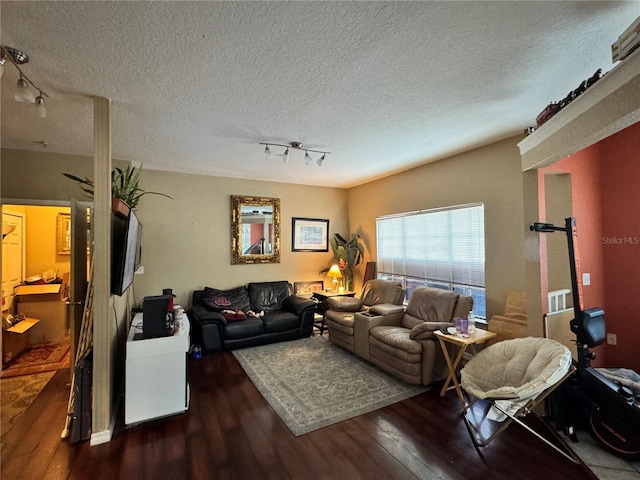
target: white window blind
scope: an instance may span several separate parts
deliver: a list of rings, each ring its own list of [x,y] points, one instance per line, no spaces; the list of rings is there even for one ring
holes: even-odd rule
[[[484,205],[474,204],[383,217],[377,218],[377,266],[380,277],[404,280],[409,297],[412,284],[416,283],[445,288],[474,295],[474,302],[484,304],[485,269],[484,240]],[[476,297],[481,291],[482,297],[476,301]],[[475,314],[480,315],[479,311],[474,307]]]

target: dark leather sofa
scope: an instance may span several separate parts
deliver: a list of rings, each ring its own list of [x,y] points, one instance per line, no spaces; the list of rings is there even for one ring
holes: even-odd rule
[[[199,343],[204,351],[229,350],[307,337],[312,334],[314,317],[317,304],[313,301],[302,297],[292,295],[291,285],[286,281],[250,283],[230,290],[219,290],[206,287],[202,290],[193,291],[190,314],[195,344]],[[211,304],[211,300],[221,298],[227,300],[233,308],[239,309],[246,314],[249,310],[255,312],[258,316],[247,316],[245,320],[235,321],[227,320],[220,310]]]

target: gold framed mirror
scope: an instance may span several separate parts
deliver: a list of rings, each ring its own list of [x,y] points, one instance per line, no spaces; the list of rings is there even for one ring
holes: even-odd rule
[[[280,198],[231,195],[231,264],[280,263]]]

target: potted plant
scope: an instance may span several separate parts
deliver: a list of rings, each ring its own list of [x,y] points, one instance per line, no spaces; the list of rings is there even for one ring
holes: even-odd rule
[[[130,208],[135,210],[142,196],[147,194],[160,195],[171,199],[172,197],[162,193],[145,191],[139,188],[139,181],[142,167],[127,166],[126,169],[114,168],[111,173],[112,207],[113,211],[122,215],[127,216]],[[94,197],[94,182],[87,178],[80,178],[74,175],[67,173],[62,174],[68,178],[77,182],[90,199]]]
[[[359,234],[352,234],[351,240],[347,240],[339,234],[335,233],[330,242],[335,262],[336,260],[342,274],[342,280],[344,288],[348,291],[351,289],[353,278],[353,268],[361,262],[364,254],[364,248],[359,241]]]

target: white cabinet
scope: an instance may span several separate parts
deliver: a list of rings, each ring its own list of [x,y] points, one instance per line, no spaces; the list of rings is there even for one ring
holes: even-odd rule
[[[189,334],[190,328],[188,317],[184,313],[175,319],[180,328],[173,336],[150,339],[137,339],[136,334],[142,334],[143,315],[139,312],[133,319],[126,345],[125,392],[125,424],[129,425],[186,411],[189,404],[189,388],[187,380],[187,356],[190,344]]]

